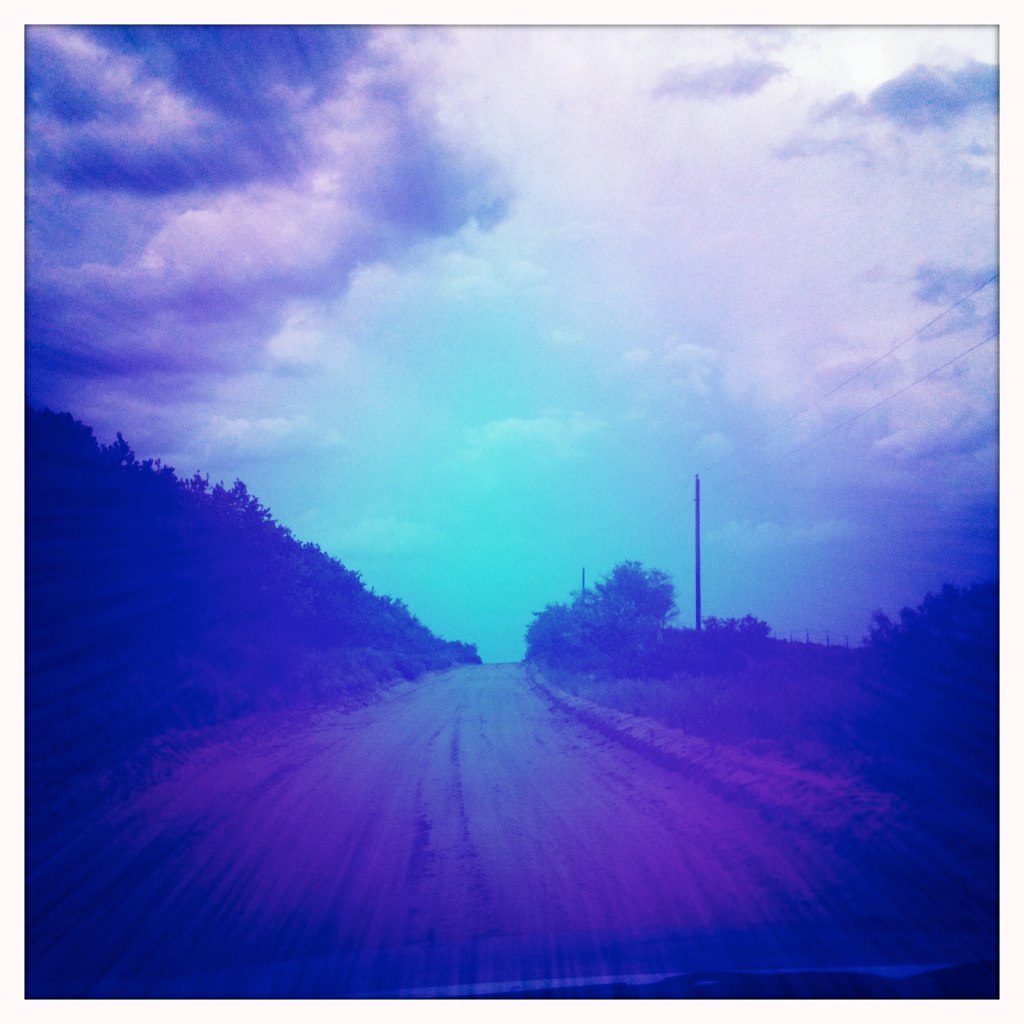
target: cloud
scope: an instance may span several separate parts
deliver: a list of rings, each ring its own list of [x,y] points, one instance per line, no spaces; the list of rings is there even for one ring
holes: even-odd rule
[[[487,423],[483,427],[466,429],[466,444],[461,455],[462,460],[472,462],[485,461],[504,451],[530,449],[543,451],[560,458],[570,458],[579,454],[579,442],[584,438],[605,429],[604,420],[576,411],[568,415],[556,412],[529,419],[514,417]]]
[[[994,112],[998,106],[999,88],[997,66],[976,61],[970,61],[957,70],[935,65],[916,64],[898,76],[879,85],[863,102],[853,92],[843,94],[827,106],[818,116],[818,120],[860,118],[884,119],[916,132],[931,128],[946,128],[976,110]]]
[[[674,385],[681,388],[688,394],[706,396],[712,393],[714,385],[720,376],[718,353],[709,347],[672,338],[665,343],[663,358],[668,367]]]
[[[955,307],[941,314],[941,318],[921,331],[919,336],[923,340],[933,339],[965,331],[975,327],[982,327],[990,333],[998,329],[998,286],[996,282],[986,285],[997,272],[994,267],[959,267],[929,263],[918,266],[915,277],[918,286],[914,293],[918,299],[934,307]]]
[[[268,439],[286,436],[302,429],[308,429],[308,421],[303,418],[296,420],[290,420],[284,417],[277,417],[254,420],[243,418],[233,418],[222,415],[215,415],[211,421],[211,433],[217,438],[250,443],[250,439],[254,439],[258,447]]]
[[[900,76],[880,86],[869,97],[868,106],[874,113],[916,130],[932,126],[945,126],[976,108],[995,111],[998,104],[998,69],[993,65],[971,62],[958,70],[916,65]]]
[[[977,267],[960,267],[928,263],[918,267],[915,276],[918,286],[915,294],[918,299],[931,305],[940,306],[950,305],[981,286],[995,275],[996,270],[993,266]]]
[[[918,418],[908,417],[904,418],[905,425],[875,442],[875,449],[889,459],[928,463],[931,467],[938,461],[951,460],[994,450],[997,445],[998,431],[992,417],[970,408],[964,408],[963,396],[947,382],[940,382],[935,385],[936,397],[922,399],[920,404],[933,414]],[[936,415],[935,409],[944,411],[944,416]]]
[[[204,445],[207,455],[222,459],[254,454],[264,457],[311,446],[322,447],[340,443],[337,433],[321,430],[307,415],[254,417],[236,416],[215,413],[199,428],[197,438]]]
[[[161,26],[146,25],[129,27],[105,26],[91,28],[88,33],[111,53],[144,54],[149,64],[175,87],[202,105],[230,116],[244,115],[245,119],[286,121],[300,102],[317,102],[332,91],[350,68],[350,60],[363,52],[372,35],[361,28],[323,28],[300,26]]]
[[[872,166],[873,160],[870,150],[863,142],[855,138],[845,137],[826,139],[805,133],[799,133],[775,149],[773,154],[781,159],[824,156],[832,154],[852,157],[863,167],[868,168]]]
[[[151,375],[235,372],[267,354],[284,371],[311,354],[292,323],[295,304],[338,299],[359,267],[401,258],[420,242],[452,233],[468,222],[493,226],[506,213],[507,193],[481,161],[453,150],[418,94],[418,82],[400,59],[369,52],[373,31],[234,27],[169,29],[153,26],[134,29],[29,28],[27,42],[29,203],[30,212],[27,282],[30,396],[36,380],[116,375],[143,388]]]
[[[768,61],[738,59],[729,64],[693,64],[678,68],[666,75],[655,91],[655,95],[678,95],[704,99],[713,99],[753,95],[759,92],[772,80],[789,73],[785,65]]]
[[[772,521],[753,523],[746,520],[729,522],[719,529],[706,532],[708,539],[724,547],[739,547],[745,550],[775,549],[782,546],[800,546],[828,544],[849,534],[850,526],[845,520],[830,519],[810,524],[782,524]]]
[[[281,328],[266,344],[266,354],[273,365],[298,370],[308,369],[317,364],[322,356],[322,339],[324,326],[316,308],[307,303],[292,302],[286,307]]]
[[[53,179],[74,190],[112,190],[158,196],[180,191],[204,190],[268,175],[286,179],[300,165],[300,147],[283,120],[282,101],[260,113],[251,99],[226,110],[209,105],[202,94],[183,90],[165,75],[170,56],[184,42],[177,32],[149,30],[145,35],[163,44],[144,55],[129,48],[115,49],[126,30],[108,29],[81,30],[32,26],[27,33],[28,161],[33,176]],[[195,61],[197,73],[210,62]]]
[[[287,180],[301,171],[310,157],[310,140],[303,131],[301,117],[343,86],[345,76],[373,35],[364,29],[269,26],[99,26],[86,29],[30,26],[26,34],[26,94],[29,117],[29,167],[34,173],[52,177],[75,189],[126,190],[153,195],[215,188],[259,179]]]
[[[867,172],[912,174],[916,163],[921,172],[950,181],[950,185],[991,188],[995,171],[995,114],[998,108],[998,66],[973,60],[956,69],[938,65],[916,64],[870,91],[866,98],[854,91],[845,92],[812,110],[807,128],[796,132],[773,150],[778,159],[830,156],[845,157]],[[900,146],[898,132],[888,139],[877,131],[884,126],[908,131],[923,140],[931,130],[932,146]],[[950,132],[961,125],[964,130],[952,137],[955,148],[950,148]]]
[[[392,515],[384,516],[366,516],[353,526],[334,531],[330,536],[328,544],[331,549],[337,551],[345,558],[353,554],[384,554],[409,553],[434,544],[440,535],[432,525],[408,520]]]
[[[554,345],[561,346],[575,346],[580,344],[586,340],[582,332],[570,330],[563,327],[558,327],[550,331],[549,338]]]

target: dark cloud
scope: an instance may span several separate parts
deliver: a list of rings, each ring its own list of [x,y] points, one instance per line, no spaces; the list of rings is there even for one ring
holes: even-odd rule
[[[915,278],[918,287],[915,291],[916,297],[922,301],[935,306],[946,306],[958,301],[966,295],[985,284],[997,273],[996,268],[988,266],[978,268],[943,266],[932,264],[923,264],[917,268]]]
[[[869,108],[876,113],[913,129],[947,125],[975,108],[995,110],[998,103],[998,69],[993,65],[971,62],[958,70],[916,65],[897,78],[885,83],[872,93],[868,101]]]
[[[474,216],[483,227],[491,227],[503,218],[508,210],[509,196],[492,181],[483,167],[471,165],[439,140],[429,119],[423,118],[408,94],[407,84],[388,80],[369,89],[372,115],[379,124],[386,125],[389,142],[390,159],[364,178],[358,188],[359,203],[376,218],[387,223],[402,234],[415,236],[448,233]]]
[[[169,375],[229,374],[257,363],[289,302],[338,297],[360,265],[398,258],[417,241],[455,231],[470,220],[491,226],[506,213],[508,199],[486,170],[445,144],[431,115],[417,106],[415,91],[402,69],[366,53],[367,30],[145,27],[89,29],[32,28],[27,33],[28,258],[26,312],[29,392],[51,389],[58,378],[72,391],[76,380],[120,379],[140,388],[160,388]]]
[[[983,329],[990,334],[998,329],[998,281],[991,281],[997,271],[992,267],[972,268],[926,264],[918,267],[915,276],[917,287],[914,294],[919,300],[936,307],[955,307],[920,333],[921,340],[935,339],[975,328]]]
[[[853,157],[864,167],[872,167],[874,159],[869,149],[858,139],[846,137],[827,139],[805,134],[795,136],[774,150],[773,154],[780,159],[787,159],[813,157],[835,154]]]
[[[57,149],[48,147],[43,151],[37,151],[34,170],[41,174],[50,176],[68,188],[78,190],[126,190],[160,197],[175,192],[200,190],[252,179],[269,171],[266,150],[258,156],[247,147],[239,149],[221,134],[216,141],[206,142],[198,132],[196,137],[184,144],[171,139],[126,146],[118,140],[74,139]]]
[[[932,127],[946,127],[977,109],[996,111],[999,97],[998,68],[994,65],[972,61],[957,69],[919,64],[877,87],[863,102],[853,93],[843,94],[821,111],[817,120],[867,117],[888,120],[914,131],[919,131]]]
[[[773,79],[788,74],[788,69],[777,62],[745,60],[738,60],[726,65],[689,65],[677,69],[666,77],[656,91],[657,95],[682,95],[700,98],[716,98],[752,95],[758,92]]]
[[[287,178],[301,168],[308,147],[294,116],[335,87],[366,34],[333,29],[149,26],[137,28],[102,27],[74,32],[57,28],[30,28],[26,36],[26,95],[30,130],[29,165],[34,174],[52,177],[73,188],[126,189],[155,194],[210,187],[268,177]]]
[[[996,417],[965,413],[945,430],[940,432],[932,439],[931,444],[920,453],[933,459],[951,456],[969,456],[992,449],[998,442],[998,423]]]
[[[31,390],[54,372],[69,378],[122,377],[143,388],[154,373],[227,373],[259,356],[259,339],[273,330],[277,322],[275,297],[259,294],[246,297],[215,282],[186,294],[171,295],[168,288],[144,288],[139,281],[118,279],[110,275],[79,273],[30,284],[26,291],[27,380]]]
[[[202,256],[202,239],[196,241],[195,261],[179,266],[149,269],[135,259],[120,265],[86,263],[76,267],[50,266],[38,258],[29,274],[26,291],[27,375],[30,392],[55,373],[73,385],[74,379],[120,378],[139,389],[161,388],[166,375],[228,375],[259,364],[264,343],[280,326],[281,312],[290,300],[316,298],[341,293],[355,267],[388,256],[401,247],[393,233],[366,230],[342,234],[319,258],[307,264],[278,259],[273,252],[252,252],[239,266]]]
[[[855,155],[865,167],[874,163],[873,148],[862,126],[872,122],[888,122],[918,133],[929,128],[944,128],[976,111],[996,112],[998,105],[998,67],[972,60],[959,69],[918,64],[879,86],[863,100],[854,92],[843,93],[819,109],[810,120],[817,128],[796,135],[774,151],[780,159],[817,156],[845,151]],[[959,173],[964,185],[988,185],[992,179],[991,169],[974,165],[974,158],[991,156],[991,148],[974,141],[959,154]],[[816,135],[816,131],[826,131],[826,137]]]
[[[362,28],[283,26],[106,26],[89,29],[90,36],[110,51],[139,58],[150,72],[203,105],[246,121],[274,121],[284,127],[287,109],[281,93],[282,86],[297,93],[307,93],[307,101],[316,103],[335,88],[352,59],[363,50],[370,31]]]
[[[846,92],[836,98],[817,113],[813,120],[817,122],[848,116],[857,116],[863,114],[864,106],[854,92]]]

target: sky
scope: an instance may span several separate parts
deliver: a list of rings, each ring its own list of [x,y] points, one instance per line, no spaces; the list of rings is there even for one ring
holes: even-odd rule
[[[26,398],[33,405],[72,413],[108,444],[119,430],[139,455],[230,483],[239,477],[299,539],[315,542],[446,638],[476,643],[485,661],[518,660],[531,615],[629,558],[673,575],[682,626],[694,623],[694,475],[701,475],[702,614],[766,618],[777,635],[858,643],[877,608],[892,614],[944,585],[991,580],[998,574],[998,35],[994,27],[137,28],[30,27],[26,33]]]

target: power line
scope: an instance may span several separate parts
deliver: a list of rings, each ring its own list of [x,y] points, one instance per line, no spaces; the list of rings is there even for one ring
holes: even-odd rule
[[[921,377],[837,425],[759,467],[739,477],[733,478],[732,483],[740,482],[783,460],[832,434],[866,415],[892,399],[897,397],[951,365],[998,336],[999,332],[997,331]]]
[[[820,404],[917,337],[998,279],[1000,275],[998,271],[884,352],[848,376],[829,391],[776,425],[709,466],[705,472],[712,471],[737,457]],[[998,332],[959,354],[946,363],[853,417],[839,424],[835,427],[753,470],[740,476],[729,479],[728,483],[735,483],[749,478],[762,470],[783,460],[867,414],[885,402],[905,392],[997,336]],[[665,518],[675,514],[675,502],[666,507],[661,515]]]
[[[817,406],[911,341],[956,309],[999,277],[999,271],[989,278],[886,351],[866,364],[821,396],[800,410],[711,465],[708,469],[712,470],[743,453]]]

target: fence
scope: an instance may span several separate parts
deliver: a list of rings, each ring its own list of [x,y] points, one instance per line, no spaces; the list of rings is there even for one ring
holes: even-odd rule
[[[777,630],[773,629],[772,634],[775,638],[794,643],[815,644],[828,647],[851,647],[849,633],[828,629],[805,628],[790,630]],[[855,646],[860,639],[855,638]]]

